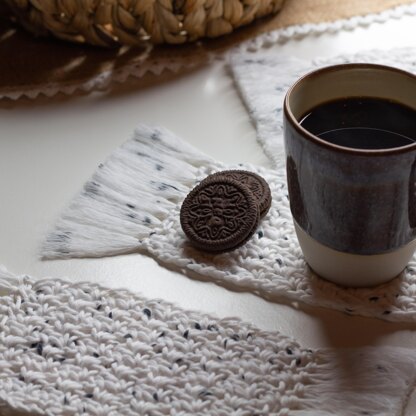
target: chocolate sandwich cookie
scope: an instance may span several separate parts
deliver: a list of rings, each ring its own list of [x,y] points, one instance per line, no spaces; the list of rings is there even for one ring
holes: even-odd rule
[[[255,173],[250,171],[240,170],[227,170],[225,171],[220,171],[208,176],[204,181],[214,177],[223,176],[234,179],[239,182],[247,186],[253,194],[258,202],[260,214],[261,218],[265,216],[269,210],[271,205],[272,198],[270,189],[268,183],[262,177]]]
[[[232,178],[219,175],[215,175],[204,180],[191,191],[183,202],[180,213],[180,222],[184,232],[194,246],[205,251],[216,252],[224,252],[237,248],[246,242],[255,232],[260,218],[258,204],[254,195],[247,186]]]

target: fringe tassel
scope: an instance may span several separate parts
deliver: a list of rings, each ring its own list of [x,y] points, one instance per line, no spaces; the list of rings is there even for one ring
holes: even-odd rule
[[[6,267],[0,264],[0,297],[5,296],[7,296],[14,292],[21,282],[22,279],[20,279],[16,276],[10,272],[8,271]]]
[[[378,416],[401,416],[406,406],[409,397],[415,387],[416,375],[415,371],[416,357],[415,353],[410,349],[389,347],[365,347],[357,349],[349,349],[333,350],[327,349],[319,351],[319,370],[316,374],[316,381],[305,390],[304,401],[308,410],[294,412],[293,416],[310,416],[314,415],[327,416],[331,415],[344,416],[369,415]]]
[[[141,248],[143,240],[149,236],[155,228],[159,227],[168,214],[184,197],[194,185],[199,171],[212,165],[214,162],[184,142],[165,129],[141,126],[135,130],[133,137],[118,149],[101,165],[84,187],[83,191],[75,198],[61,216],[53,231],[47,237],[41,253],[44,258],[87,257],[95,257],[132,252]]]

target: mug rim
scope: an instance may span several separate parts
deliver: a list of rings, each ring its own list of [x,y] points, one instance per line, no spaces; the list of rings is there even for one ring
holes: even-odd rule
[[[285,96],[283,108],[285,117],[290,121],[292,125],[301,135],[314,143],[324,147],[330,148],[339,152],[361,155],[372,155],[370,156],[380,155],[401,154],[416,149],[416,141],[407,145],[393,148],[377,149],[368,149],[352,148],[334,144],[324,140],[313,134],[303,127],[301,125],[292,112],[289,103],[290,98],[293,91],[296,87],[307,79],[315,78],[323,74],[342,70],[363,69],[369,69],[380,70],[399,73],[400,75],[408,77],[416,81],[416,74],[394,67],[380,64],[360,63],[347,63],[328,66],[315,70],[309,72],[302,76],[290,87]]]

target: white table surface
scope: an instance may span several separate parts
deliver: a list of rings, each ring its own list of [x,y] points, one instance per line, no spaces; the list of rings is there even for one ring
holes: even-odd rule
[[[30,274],[35,277],[69,277],[75,281],[90,281],[114,288],[123,287],[150,297],[160,297],[184,307],[211,313],[220,317],[237,316],[264,329],[277,330],[298,340],[302,345],[310,347],[344,347],[370,345],[388,345],[416,348],[416,326],[408,324],[393,324],[374,319],[352,317],[326,309],[303,307],[297,310],[292,307],[268,302],[255,295],[231,291],[207,281],[197,281],[161,267],[151,258],[137,254],[118,256],[109,258],[43,261],[39,258],[39,249],[43,238],[72,196],[78,192],[100,162],[129,137],[134,127],[139,123],[158,124],[166,127],[211,156],[226,162],[246,162],[268,165],[268,161],[257,144],[254,129],[223,64],[218,62],[180,77],[161,77],[159,82],[144,87],[133,89],[121,87],[110,93],[95,93],[87,96],[22,103],[0,102],[0,262],[13,272]],[[405,17],[382,24],[374,24],[370,27],[294,40],[273,48],[276,54],[290,54],[305,58],[328,56],[371,48],[388,48],[398,46],[415,46],[416,34],[416,17]],[[405,415],[416,414],[416,400],[412,399]]]

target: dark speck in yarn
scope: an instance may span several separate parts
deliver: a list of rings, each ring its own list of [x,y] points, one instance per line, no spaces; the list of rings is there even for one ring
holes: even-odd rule
[[[70,239],[70,235],[72,235],[68,232],[64,233],[60,233],[55,235],[56,240],[59,242],[66,242]]]
[[[97,358],[100,356],[98,355],[100,354],[96,353],[91,354],[93,355],[93,357]]]
[[[155,401],[156,401],[160,400],[158,399],[158,395],[156,391],[154,394],[153,392],[153,397]]]
[[[98,310],[98,312],[101,308],[102,306],[100,303],[98,306],[97,304],[96,310]]]
[[[383,311],[383,315],[387,315],[391,313],[392,312],[388,310],[384,310],[386,311]]]
[[[134,389],[132,392],[133,397],[134,396],[136,396],[136,392]]]
[[[161,191],[162,191],[166,190],[170,188],[178,191],[179,189],[176,187],[172,185],[164,183],[160,183],[159,187],[158,185],[158,190]]]
[[[296,360],[296,365],[299,366],[301,365],[301,361],[302,362],[300,357],[299,356]]]
[[[187,339],[188,339],[189,334],[189,330],[186,330],[183,335],[184,338]]]
[[[282,260],[278,258],[277,260],[276,258],[276,261],[279,265],[280,266],[284,265],[283,264]]]
[[[66,396],[64,396],[64,402],[63,400],[64,405],[68,405],[69,404],[68,400]]]
[[[144,308],[143,311],[144,314],[150,318],[151,316],[151,312],[148,308]]]
[[[259,259],[262,260],[264,257],[261,255],[259,255]]]
[[[160,164],[156,164],[155,167],[157,171],[161,171],[165,168]]]
[[[259,239],[263,237],[264,235],[263,231],[261,230],[259,230],[257,234]]]
[[[129,334],[124,335],[124,337],[125,339],[132,338],[132,335],[128,333]]]
[[[215,325],[209,324],[211,325],[208,325],[207,329],[210,331],[216,330],[218,329]]]
[[[197,323],[194,325],[195,329],[200,330],[201,330],[201,327],[199,323]]]
[[[100,186],[101,185],[97,183],[92,181],[93,182],[88,182],[86,183],[84,188],[86,193],[87,193],[91,194],[96,195],[99,193],[98,189]]]
[[[36,350],[38,354],[38,355],[42,355],[43,351],[43,344],[40,342],[39,342],[36,348]]]
[[[240,338],[238,334],[234,334],[231,336],[231,340],[232,339],[235,341],[239,341]]]
[[[151,135],[151,139],[156,141],[160,139],[160,133],[158,132],[156,132]]]
[[[286,352],[288,355],[292,355],[293,353],[292,349],[290,348],[286,348]]]
[[[36,349],[37,353],[40,355],[42,355],[43,350],[43,346],[41,342],[35,342],[37,343],[32,343],[30,346],[30,348]]]
[[[93,398],[93,394],[92,393],[88,393],[84,395],[86,396],[84,397],[89,398]]]
[[[206,390],[204,390],[199,393],[199,397],[200,397],[204,398],[208,396],[212,396],[212,393]]]
[[[373,296],[369,298],[369,301],[374,302],[378,301],[379,299],[379,297],[377,296]]]
[[[20,375],[19,376],[18,380],[19,378],[19,380],[24,382],[25,380],[24,376]]]
[[[131,209],[135,209],[135,205],[127,203],[126,206]]]
[[[127,216],[132,219],[135,219],[136,217],[136,215],[132,213],[128,213]]]
[[[111,311],[108,315],[108,316],[111,320],[113,318],[113,314]]]
[[[147,224],[151,224],[151,219],[149,217],[145,217],[144,222]]]
[[[155,235],[157,233],[154,231],[152,232],[151,233],[150,231],[149,236]]]
[[[158,338],[164,337],[165,336],[165,332],[163,330],[158,336]]]

